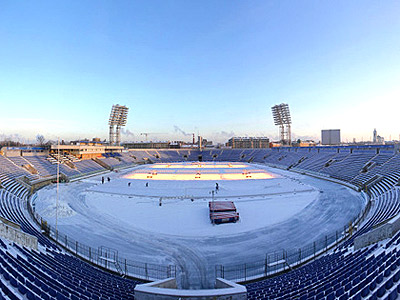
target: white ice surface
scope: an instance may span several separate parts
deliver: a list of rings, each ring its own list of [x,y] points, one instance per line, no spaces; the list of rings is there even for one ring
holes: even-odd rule
[[[129,172],[105,174],[112,180],[102,185],[99,176],[60,186],[59,230],[92,247],[106,246],[118,249],[119,255],[132,260],[152,263],[175,264],[180,272],[179,280],[182,287],[209,287],[214,279],[214,265],[219,264],[243,263],[264,258],[266,253],[284,249],[298,248],[342,228],[361,211],[363,204],[361,197],[353,191],[337,184],[285,171],[263,167],[277,176],[273,179],[236,181],[222,181],[216,199],[234,201],[240,215],[240,222],[232,224],[211,225],[208,215],[208,202],[211,198],[210,191],[214,189],[216,182],[202,181],[149,181],[149,187],[144,186],[147,181],[125,179],[120,176]],[[53,225],[55,221],[54,205],[56,196],[55,186],[40,189],[36,203],[36,211]],[[163,196],[161,208],[158,200]]]

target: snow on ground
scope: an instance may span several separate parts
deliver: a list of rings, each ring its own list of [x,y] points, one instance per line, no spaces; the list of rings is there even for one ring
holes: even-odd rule
[[[130,226],[153,232],[181,236],[223,236],[229,234],[235,234],[264,227],[287,219],[300,211],[318,196],[319,192],[309,189],[308,191],[295,193],[297,197],[293,197],[293,193],[277,194],[266,196],[257,196],[218,198],[218,200],[230,200],[234,202],[240,215],[240,221],[236,223],[224,224],[213,226],[210,222],[208,204],[210,197],[193,199],[185,198],[181,199],[177,198],[173,199],[167,198],[161,200],[161,207],[159,198],[130,197],[118,195],[112,195],[112,202],[109,194],[90,192],[86,193],[86,203],[89,209],[95,209],[101,213],[121,220]],[[232,183],[224,183],[227,185]]]
[[[294,173],[257,165],[272,174],[275,178],[254,180],[232,180],[218,181],[220,188],[214,199],[234,201],[240,215],[240,221],[236,223],[217,225],[211,225],[208,214],[208,203],[212,196],[211,191],[215,190],[215,181],[184,181],[127,179],[132,170],[126,170],[120,173],[111,173],[60,186],[59,216],[58,218],[59,230],[92,247],[106,246],[118,249],[120,256],[133,260],[152,263],[175,264],[181,272],[178,279],[182,287],[203,288],[210,287],[214,280],[214,265],[219,264],[243,263],[264,258],[266,253],[283,249],[298,248],[342,228],[361,211],[364,203],[360,196],[353,191],[337,184]],[[40,190],[35,204],[37,212],[53,225],[55,221],[55,207],[56,191],[54,185]],[[101,176],[110,177],[110,182],[101,183]],[[255,165],[249,165],[245,168],[255,168]]]

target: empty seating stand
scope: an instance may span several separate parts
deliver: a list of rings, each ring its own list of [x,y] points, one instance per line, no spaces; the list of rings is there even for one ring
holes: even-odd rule
[[[103,158],[116,166],[127,166],[148,160],[155,162],[169,162],[201,159],[205,161],[252,161],[305,172],[317,172],[362,187],[373,178],[379,178],[369,183],[368,190],[373,201],[370,211],[353,236],[328,253],[319,257],[308,263],[281,275],[246,284],[249,299],[299,299],[306,300],[357,299],[398,299],[400,292],[400,232],[391,238],[354,252],[353,243],[354,238],[391,219],[400,213],[400,192],[397,184],[400,177],[400,155],[391,149],[374,149],[364,148],[352,150],[344,147],[322,147],[299,149],[218,149],[198,151],[194,150],[139,150],[129,151],[116,155],[107,155]],[[3,187],[0,191],[0,216],[21,225],[22,230],[38,238],[39,251],[23,248],[0,237],[0,299],[134,299],[133,291],[138,281],[117,276],[97,268],[64,251],[43,235],[26,210],[24,203],[29,192],[18,183],[17,177],[24,176],[36,178],[54,175],[56,166],[51,164],[44,156],[19,157],[10,159],[0,155],[0,179]],[[63,165],[63,170],[67,176],[81,176],[106,170],[93,160],[74,161],[75,170]],[[39,172],[38,176],[31,174],[21,166],[26,162],[31,163]]]

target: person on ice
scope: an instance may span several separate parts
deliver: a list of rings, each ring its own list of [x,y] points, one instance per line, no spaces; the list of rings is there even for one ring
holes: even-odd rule
[[[219,185],[220,184],[216,183],[216,187],[215,188],[217,192],[219,189]]]
[[[101,180],[102,182],[103,185],[104,183],[104,175]]]
[[[107,177],[107,181],[110,182],[111,181],[110,177]]]
[[[148,187],[148,182],[146,182],[146,187]]]
[[[128,184],[129,188],[131,186],[131,182],[129,182]]]

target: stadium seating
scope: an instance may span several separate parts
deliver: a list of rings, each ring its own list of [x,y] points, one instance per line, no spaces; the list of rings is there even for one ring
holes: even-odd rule
[[[8,242],[4,240],[0,240],[0,256],[1,290],[9,299],[20,299],[24,297],[27,299],[134,299],[133,292],[134,287],[139,282],[132,280],[122,278],[108,273],[92,266],[62,251],[47,248],[42,251],[30,250]]]
[[[262,163],[304,173],[318,174],[354,185],[366,191],[371,199],[371,207],[364,219],[352,236],[337,247],[305,264],[280,275],[246,284],[249,299],[380,299],[397,299],[400,292],[400,232],[391,238],[356,251],[353,247],[353,240],[400,214],[400,190],[398,186],[400,175],[400,155],[392,148],[373,148],[319,147],[321,148],[243,149],[183,150],[138,150],[106,155],[101,160],[114,167],[128,167],[147,160],[154,162],[196,161],[200,158],[204,161],[236,161]],[[43,235],[28,213],[25,203],[29,194],[27,189],[16,179],[23,177],[33,180],[55,175],[57,171],[56,166],[43,156],[9,157],[0,156],[0,212],[1,216],[20,225],[22,230],[38,238],[39,250],[33,250],[21,247],[0,237],[0,298],[13,299],[134,299],[133,290],[138,281],[120,277],[102,270],[70,254]],[[60,171],[67,176],[72,178],[107,170],[93,160],[73,161],[76,169],[60,164]],[[32,174],[22,166],[27,163],[33,165],[39,174]]]

